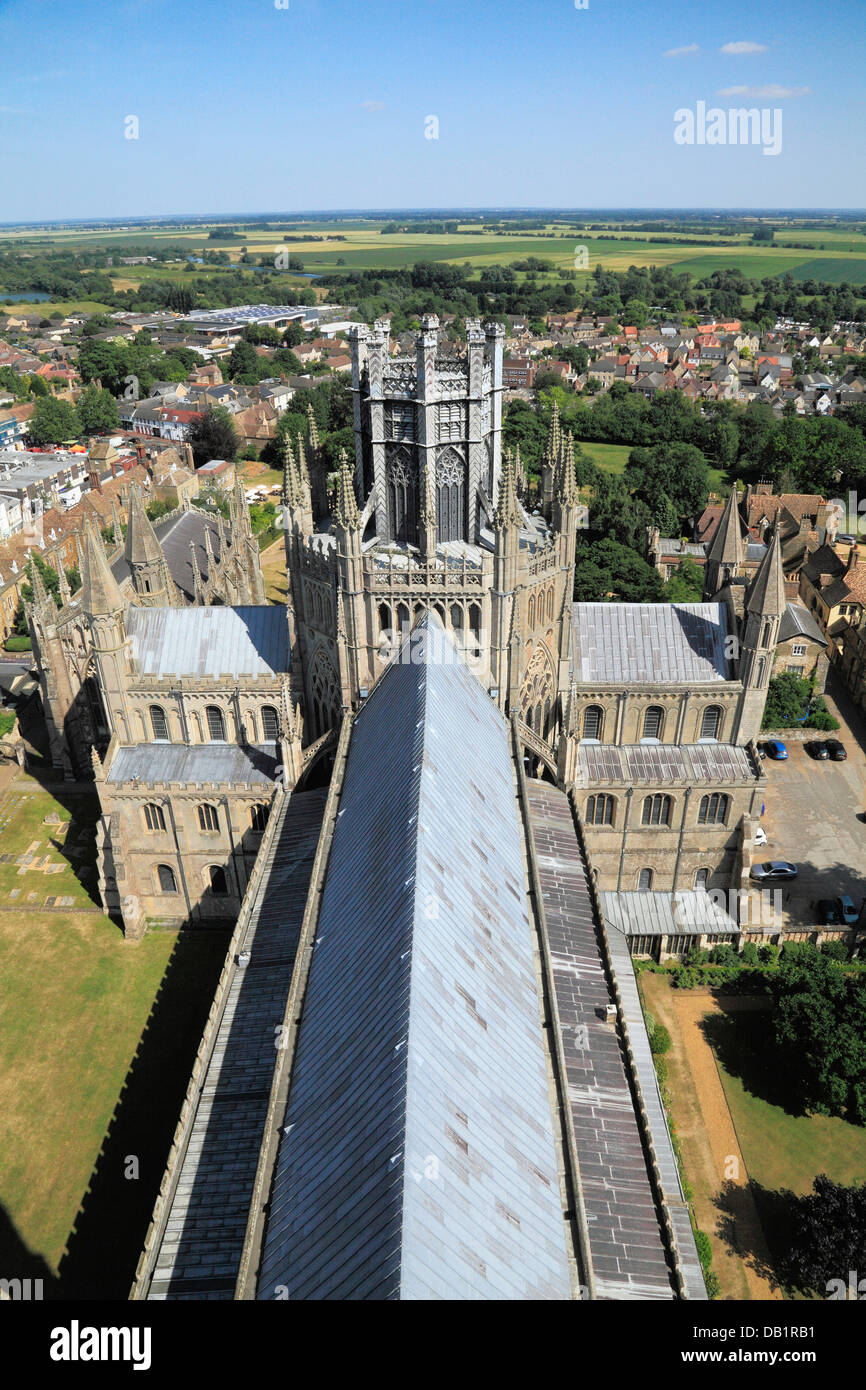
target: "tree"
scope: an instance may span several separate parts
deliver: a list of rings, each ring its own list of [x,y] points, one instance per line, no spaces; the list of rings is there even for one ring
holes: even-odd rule
[[[636,449],[631,452],[623,477],[624,484],[632,493],[638,493],[648,506],[654,522],[665,535],[681,534],[687,521],[699,514],[706,502],[709,479],[707,462],[701,451],[691,444],[673,442],[660,444],[647,449]]]
[[[117,428],[119,424],[117,405],[110,392],[103,388],[101,389],[90,383],[82,392],[76,406],[78,413],[82,432],[88,434],[105,432]]]
[[[80,421],[75,407],[68,402],[51,396],[47,396],[37,400],[33,414],[27,426],[27,432],[29,441],[39,447],[49,444],[57,444],[78,438],[82,431]]]
[[[765,706],[762,728],[767,729],[785,728],[798,723],[803,717],[808,709],[812,691],[810,682],[789,672],[784,672],[770,680]]]
[[[50,394],[48,386],[44,378],[33,373],[29,378],[29,386],[31,394],[37,397],[42,397]]]
[[[229,412],[225,407],[217,406],[209,409],[192,425],[190,437],[196,468],[213,459],[221,459],[232,460],[237,456],[238,438]]]
[[[795,1197],[793,1193],[785,1192],[792,1214],[784,1275],[803,1290],[814,1290],[826,1296],[835,1292],[838,1297],[846,1297],[849,1270],[863,1271],[866,1266],[866,1186],[861,1184],[846,1187],[834,1182],[824,1173],[814,1179],[812,1193]],[[842,1288],[831,1288],[833,1281],[841,1281]]]
[[[285,346],[291,349],[303,343],[306,339],[306,335],[300,322],[296,320],[291,320],[282,334],[282,341]]]
[[[686,556],[665,585],[665,597],[672,602],[694,603],[702,601],[704,570],[693,560]]]
[[[605,539],[595,542],[579,542],[576,553],[574,589],[575,601],[595,602],[613,598],[628,602],[659,602],[664,596],[662,581],[658,573],[632,549],[613,540]]]
[[[786,943],[778,969],[767,983],[773,1003],[771,1027],[778,1060],[806,1108],[820,1114],[841,1116],[856,1124],[866,1124],[866,978],[859,972],[849,972],[841,963],[819,952],[813,944]]]

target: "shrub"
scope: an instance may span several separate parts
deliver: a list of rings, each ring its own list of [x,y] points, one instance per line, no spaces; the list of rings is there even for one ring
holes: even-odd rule
[[[819,948],[822,955],[831,959],[842,962],[847,962],[849,957],[849,952],[847,944],[843,941],[839,940],[831,940],[823,943]]]
[[[705,964],[710,958],[710,953],[708,949],[695,947],[688,952],[685,958],[685,963],[690,966],[695,966]]]
[[[671,1040],[669,1032],[664,1025],[659,1024],[655,1024],[654,1029],[650,1037],[650,1043],[652,1054],[660,1056],[668,1052],[671,1046]]]
[[[743,965],[756,966],[759,964],[759,951],[757,945],[751,941],[743,945],[742,956]]]
[[[645,1024],[647,1032],[649,1038],[652,1039],[656,1028],[656,1022],[653,1015],[648,1010],[644,1009],[643,1011]]]
[[[728,966],[737,965],[739,962],[739,957],[735,949],[730,944],[722,944],[712,949],[710,956],[710,960],[715,964]]]
[[[698,1229],[694,1233],[697,1250],[702,1267],[704,1271],[708,1270],[711,1264],[712,1256],[712,1248],[710,1238],[704,1231]]]
[[[13,710],[0,710],[0,737],[4,737],[10,733],[15,724],[17,716]]]
[[[667,1082],[668,1078],[668,1072],[666,1060],[661,1056],[655,1056],[655,1065],[658,1082],[660,1086],[664,1086]]]
[[[771,944],[760,947],[758,952],[761,963],[774,967],[778,965],[780,954],[780,947]]]
[[[713,1300],[718,1298],[721,1292],[721,1286],[717,1275],[711,1270],[704,1270],[704,1277],[705,1287],[709,1299]]]

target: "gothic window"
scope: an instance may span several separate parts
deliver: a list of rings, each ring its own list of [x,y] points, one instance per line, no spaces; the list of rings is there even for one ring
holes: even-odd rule
[[[476,638],[480,637],[481,627],[481,609],[479,605],[475,604],[470,606],[469,615],[469,624]]]
[[[709,869],[705,868],[696,870],[694,886],[696,890],[706,890],[709,877]]]
[[[378,608],[379,629],[380,633],[389,632],[392,626],[390,606],[386,604],[380,604]]]
[[[548,590],[547,595],[547,615],[548,621],[552,621],[554,608],[554,590],[552,585]]]
[[[397,623],[399,631],[404,635],[410,624],[410,611],[407,604],[401,602],[397,609]]]
[[[663,726],[663,712],[661,708],[656,706],[652,706],[646,709],[644,717],[642,739],[646,741],[659,741]]]
[[[595,795],[589,797],[587,802],[586,823],[593,825],[613,825],[614,801],[611,795]]]
[[[771,644],[771,640],[773,627],[773,620],[768,618],[764,620],[761,642],[761,646],[766,648]]]
[[[545,649],[542,644],[537,644],[526,670],[520,692],[520,708],[522,721],[535,731],[545,737],[549,735],[551,722],[550,715],[553,693],[553,672]]]
[[[593,705],[586,708],[583,715],[582,736],[583,740],[600,741],[603,715],[602,709],[598,706]]]
[[[266,826],[268,815],[268,808],[263,805],[256,805],[251,808],[250,818],[252,831],[259,833],[263,833]]]
[[[97,680],[93,675],[89,675],[84,682],[84,691],[89,715],[96,738],[101,743],[108,732],[108,725],[101,694]]]
[[[225,870],[219,866],[209,866],[208,871],[210,889],[215,896],[227,896],[229,890]]]
[[[206,716],[210,741],[225,741],[226,735],[224,715],[219,708],[215,706],[208,706],[206,709]]]
[[[417,537],[417,522],[416,518],[418,477],[417,463],[411,451],[406,448],[399,448],[387,460],[386,471],[390,535],[392,540],[414,544]]]
[[[530,630],[535,627],[535,596],[531,595],[529,599],[528,614]]]
[[[147,830],[152,831],[165,831],[166,825],[164,814],[162,807],[154,803],[149,803],[144,806],[144,817]]]
[[[160,893],[177,893],[177,888],[176,877],[173,869],[167,865],[158,865],[157,870]]]
[[[168,740],[168,728],[166,716],[164,710],[159,705],[154,705],[150,707],[150,717],[154,740],[159,741],[164,741]]]
[[[463,627],[464,618],[463,609],[460,604],[455,604],[451,606],[451,624],[454,629],[460,631]]]
[[[650,891],[652,887],[653,877],[653,871],[649,868],[644,868],[640,870],[638,881],[638,891]]]
[[[339,680],[332,664],[325,652],[320,648],[314,658],[311,676],[311,689],[317,737],[338,724],[342,710],[342,695]]]
[[[645,826],[649,825],[656,826],[669,826],[671,816],[671,799],[668,795],[657,794],[646,797],[643,802],[641,823]]]
[[[279,720],[277,712],[275,708],[270,706],[264,706],[261,711],[264,741],[269,742],[275,742],[279,736]]]
[[[763,686],[766,668],[766,657],[760,657],[757,664],[757,683],[758,687]]]
[[[454,449],[446,449],[437,460],[436,471],[437,540],[441,542],[464,539],[465,486],[464,481],[465,466],[459,453]]]
[[[219,830],[219,819],[217,807],[207,804],[203,804],[198,807],[198,817],[200,829],[204,831],[215,832]]]
[[[459,402],[439,403],[438,410],[438,438],[440,442],[460,441],[465,437],[465,407]]]
[[[726,819],[729,801],[728,796],[720,793],[715,793],[703,796],[699,806],[698,825],[723,824]]]
[[[709,706],[703,712],[700,730],[700,740],[717,740],[720,732],[722,712],[719,706]]]

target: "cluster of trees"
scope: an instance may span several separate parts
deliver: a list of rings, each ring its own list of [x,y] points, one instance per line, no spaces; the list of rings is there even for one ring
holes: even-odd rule
[[[839,721],[831,714],[822,695],[813,699],[814,689],[813,682],[789,672],[784,672],[770,681],[763,719],[762,728],[769,730],[786,728],[802,723],[807,728],[828,731],[840,728]],[[803,717],[808,710],[810,715],[803,722]]]
[[[768,980],[772,1009],[771,1029],[779,1063],[790,1076],[797,1078],[796,1088],[806,1108],[818,1114],[841,1116],[856,1124],[866,1124],[866,973],[845,968],[832,954],[805,943],[787,943],[778,970]],[[843,945],[841,954],[848,955]]]
[[[116,428],[119,422],[116,402],[108,390],[91,385],[84,389],[75,405],[66,400],[51,396],[40,397],[36,402],[27,430],[29,443],[38,447],[75,440],[85,435],[103,432]]]
[[[178,346],[166,352],[139,334],[132,343],[120,338],[109,340],[86,337],[82,338],[77,366],[84,382],[100,381],[115,397],[128,394],[133,398],[145,398],[155,381],[183,382],[194,366],[203,364],[204,358],[192,349]]]

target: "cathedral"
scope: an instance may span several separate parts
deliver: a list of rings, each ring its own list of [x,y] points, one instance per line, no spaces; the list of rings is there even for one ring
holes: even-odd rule
[[[424,318],[412,354],[392,354],[386,322],[351,329],[355,458],[341,456],[332,508],[315,431],[284,446],[283,508],[288,595],[286,605],[268,605],[242,484],[232,492],[230,518],[187,505],[153,526],[133,488],[123,553],[111,559],[92,527],[82,537],[80,593],[63,592],[59,612],[35,574],[29,618],[53,762],[71,778],[93,778],[100,798],[99,865],[103,903],[133,937],[152,925],[226,923],[238,915],[277,788],[302,788],[326,773],[344,715],[358,712],[423,615],[433,613],[495,706],[514,723],[528,774],[571,790],[599,887],[621,893],[738,887],[747,876],[764,783],[755,744],[786,604],[778,539],[771,541],[757,574],[744,578],[745,551],[735,499],[727,507],[707,559],[705,602],[692,604],[574,603],[574,546],[588,515],[576,482],[573,442],[553,413],[537,502],[529,502],[521,460],[502,448],[502,327],[467,319],[465,345],[445,344],[433,315]]]

